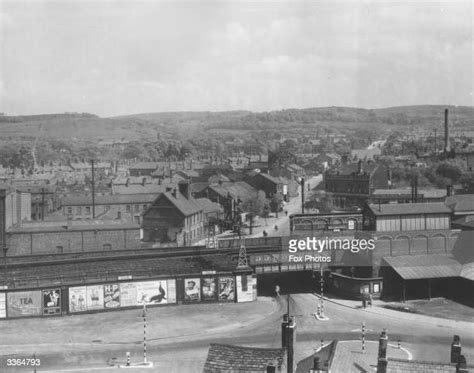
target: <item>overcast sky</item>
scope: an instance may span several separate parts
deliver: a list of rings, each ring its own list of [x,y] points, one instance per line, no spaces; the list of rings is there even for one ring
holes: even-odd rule
[[[0,1],[0,112],[11,114],[53,113],[71,111],[94,113],[103,116],[148,112],[173,111],[272,110],[328,106],[346,106],[370,108],[422,104],[474,105],[473,94],[473,2],[354,1],[344,2],[332,0],[290,1],[278,2],[261,0],[247,1],[109,1]]]

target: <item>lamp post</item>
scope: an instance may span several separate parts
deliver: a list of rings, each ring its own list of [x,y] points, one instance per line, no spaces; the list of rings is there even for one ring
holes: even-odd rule
[[[302,214],[304,214],[305,213],[304,208],[305,197],[304,196],[305,190],[304,192],[305,183],[305,179],[304,177],[300,177],[301,193],[301,199],[302,207],[301,205],[302,210]]]
[[[8,247],[3,247],[4,266],[4,280],[5,288],[7,288],[7,253],[9,249]]]

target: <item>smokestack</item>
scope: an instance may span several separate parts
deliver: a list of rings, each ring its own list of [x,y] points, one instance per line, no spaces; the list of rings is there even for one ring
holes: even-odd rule
[[[451,345],[451,363],[456,363],[458,362],[461,355],[461,347],[460,338],[458,335],[454,335],[452,344]]]
[[[450,149],[449,148],[449,113],[448,109],[445,109],[445,122],[444,127],[445,132],[444,137],[445,135],[444,142],[444,150],[446,154]]]

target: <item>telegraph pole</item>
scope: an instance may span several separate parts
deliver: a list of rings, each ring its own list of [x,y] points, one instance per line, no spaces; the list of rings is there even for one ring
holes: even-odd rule
[[[301,186],[301,199],[302,207],[301,205],[302,213],[303,214],[305,213],[304,208],[305,198],[304,194],[305,178],[303,177],[302,176],[300,180]]]
[[[42,188],[42,203],[41,201],[42,207],[42,219],[40,220],[44,221],[45,207],[45,190],[46,189]]]
[[[92,216],[94,220],[95,218],[95,175],[94,160],[91,160],[91,164],[92,168],[91,170],[92,176],[91,180],[92,200]]]

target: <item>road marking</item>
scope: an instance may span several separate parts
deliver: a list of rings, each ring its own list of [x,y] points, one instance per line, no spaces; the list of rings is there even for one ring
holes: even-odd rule
[[[412,360],[413,358],[413,356],[411,352],[407,349],[403,347],[401,347],[400,350],[404,351],[408,356],[408,360]],[[360,340],[347,340],[345,341],[338,341],[338,343],[351,343],[355,342],[360,343]],[[398,349],[398,345],[388,344],[390,346],[394,348],[394,349]],[[376,341],[366,341],[366,343],[374,343],[378,344],[380,342]]]

